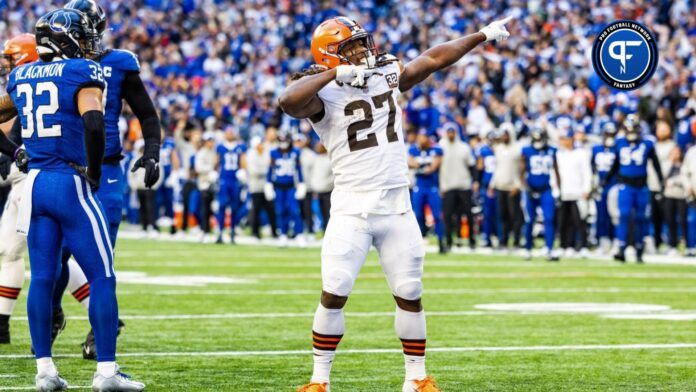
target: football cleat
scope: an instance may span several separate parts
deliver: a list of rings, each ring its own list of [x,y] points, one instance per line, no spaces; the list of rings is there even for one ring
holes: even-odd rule
[[[46,374],[37,374],[35,379],[36,391],[40,392],[63,391],[68,389],[68,383],[57,374],[53,376],[50,376]]]
[[[130,376],[123,373],[117,368],[116,373],[112,376],[107,378],[99,374],[98,372],[94,374],[92,389],[93,392],[137,392],[142,391],[146,388],[143,383],[131,380]]]
[[[328,383],[310,383],[308,384],[298,388],[296,392],[329,392],[330,388]]]
[[[626,262],[625,251],[624,247],[623,249],[622,247],[614,256],[614,260],[619,262],[624,263]]]
[[[439,392],[441,391],[437,385],[436,385],[435,381],[431,376],[427,376],[427,377],[421,380],[413,380],[405,381],[403,387],[402,392]]]
[[[96,360],[96,355],[97,355],[95,342],[93,330],[90,330],[88,334],[84,343],[82,343],[82,350],[83,358],[89,360]],[[119,319],[118,324],[117,336],[119,336],[125,327],[125,325],[122,320]]]

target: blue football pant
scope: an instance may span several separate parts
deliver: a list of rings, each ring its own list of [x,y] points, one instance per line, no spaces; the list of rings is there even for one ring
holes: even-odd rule
[[[412,203],[414,212],[417,220],[421,228],[421,232],[425,233],[425,206],[428,205],[432,213],[435,225],[435,230],[438,240],[442,241],[444,238],[444,224],[442,216],[442,200],[440,196],[439,190],[437,187],[427,188],[421,188],[415,187],[412,193]]]
[[[293,231],[295,235],[302,234],[304,230],[299,201],[295,199],[295,188],[283,188],[275,187],[276,198],[275,199],[275,206],[277,225],[282,235],[288,235],[291,222],[293,225]]]
[[[125,176],[120,164],[112,165],[106,164],[102,166],[102,176],[99,189],[96,193],[96,197],[102,204],[108,226],[108,231],[110,240],[113,247],[115,247],[118,231],[122,217],[123,209],[123,191],[125,186]],[[64,245],[61,260],[62,265],[61,272],[56,281],[53,300],[54,311],[62,309],[62,298],[69,282],[69,270],[67,266],[67,262],[73,254]]]
[[[608,211],[608,192],[610,188],[606,188],[602,193],[600,200],[596,201],[597,214],[596,227],[596,235],[597,239],[606,238],[613,239],[615,234],[615,229],[613,225],[611,217]]]
[[[55,172],[43,171],[38,174],[33,189],[31,224],[28,236],[28,246],[32,276],[27,304],[30,332],[36,358],[51,357],[52,300],[56,278],[60,272],[62,247],[63,243],[74,256],[87,278],[91,288],[91,305],[89,309],[89,319],[94,331],[98,361],[114,361],[115,357],[118,322],[118,308],[115,291],[116,283],[113,267],[113,253],[104,212],[101,204],[84,180],[79,176]]]
[[[219,205],[216,219],[221,233],[224,231],[225,225],[225,216],[227,208],[230,208],[232,217],[231,222],[231,231],[234,236],[234,228],[238,222],[237,217],[242,206],[241,199],[241,186],[235,181],[221,181],[219,190],[218,191],[218,203]]]
[[[494,236],[499,237],[497,210],[497,198],[495,193],[493,197],[489,197],[487,191],[487,187],[481,186],[480,195],[482,211],[482,229],[485,239],[485,246],[492,247],[492,237]]]
[[[696,202],[691,202],[688,207],[687,214],[687,237],[686,235],[687,241],[687,249],[696,249]]]
[[[531,250],[533,247],[533,229],[537,214],[537,209],[541,206],[543,219],[545,244],[548,250],[553,249],[555,238],[555,201],[550,189],[539,194],[536,194],[537,198],[529,192],[526,193],[525,202],[525,216],[526,220],[525,233],[525,242],[526,249]]]
[[[631,228],[631,220],[633,220],[634,240],[637,248],[642,250],[644,237],[648,234],[649,227],[648,224],[648,210],[650,203],[650,193],[647,187],[636,188],[625,184],[619,184],[618,202],[620,219],[616,232],[620,246],[625,247],[627,243],[629,232]]]

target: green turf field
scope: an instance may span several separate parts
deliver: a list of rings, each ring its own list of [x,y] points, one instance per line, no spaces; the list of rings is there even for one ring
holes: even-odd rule
[[[527,262],[513,256],[427,255],[424,303],[428,316],[428,369],[444,391],[696,391],[696,321],[617,319],[598,314],[576,313],[490,311],[475,305],[498,303],[631,303],[669,306],[659,314],[668,318],[696,313],[696,268],[689,266],[645,265],[620,265],[607,261]],[[148,384],[148,391],[289,391],[308,380],[312,366],[310,330],[320,291],[319,250],[282,250],[260,247],[120,240],[115,260],[121,281],[118,287],[121,315],[128,326],[119,340],[120,363],[125,372]],[[393,331],[393,302],[376,259],[372,253],[347,307],[347,330],[334,366],[332,391],[401,391],[403,363],[399,342]],[[12,323],[13,345],[0,346],[0,390],[28,390],[32,388],[36,364],[28,355],[30,345],[25,308],[25,290]],[[94,363],[81,360],[79,345],[88,329],[84,310],[70,297],[64,298],[68,327],[54,345],[57,366],[71,386],[90,386]]]

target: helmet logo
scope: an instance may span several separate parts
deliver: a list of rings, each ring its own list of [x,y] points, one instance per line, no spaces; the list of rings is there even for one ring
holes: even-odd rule
[[[63,33],[67,33],[67,32],[71,25],[71,19],[63,12],[56,12],[52,17],[49,23],[49,27],[55,32]]]

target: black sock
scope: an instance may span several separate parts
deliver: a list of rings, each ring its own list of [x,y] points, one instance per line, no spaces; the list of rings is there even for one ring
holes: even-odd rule
[[[9,325],[10,315],[4,315],[0,314],[0,326],[7,325]]]

